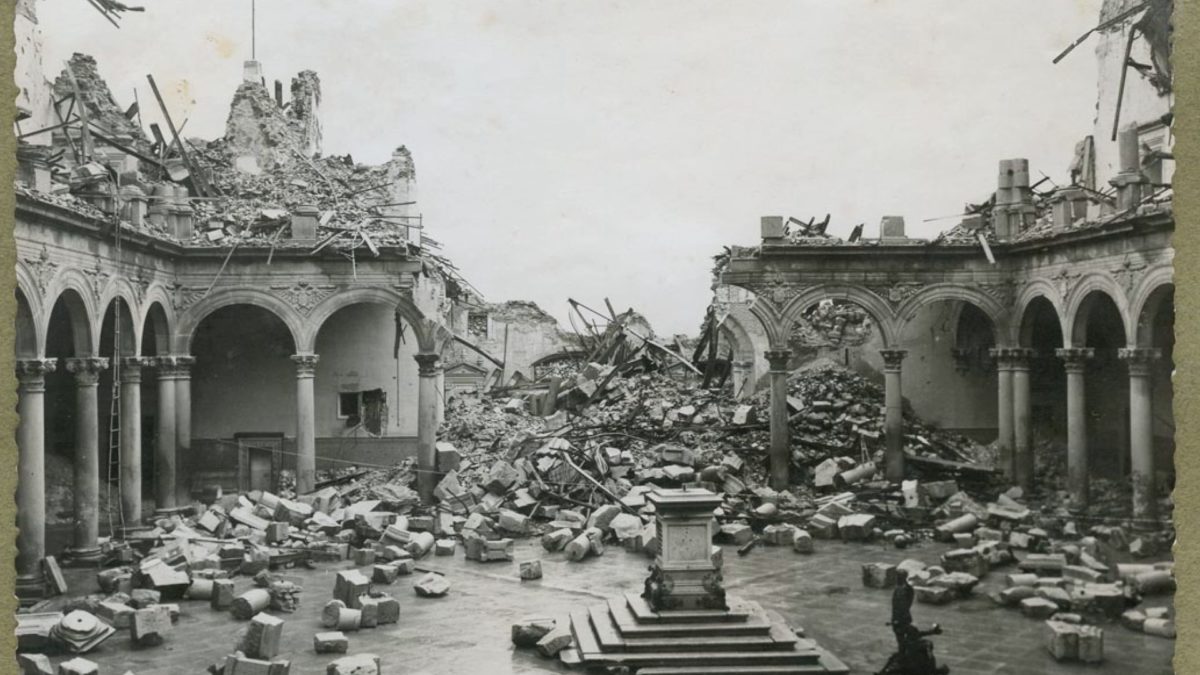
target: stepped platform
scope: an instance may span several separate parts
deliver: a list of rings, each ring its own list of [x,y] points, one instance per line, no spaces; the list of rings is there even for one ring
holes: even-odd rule
[[[835,674],[848,673],[848,668],[838,659],[813,641],[795,633],[778,614],[767,613],[758,603],[734,597],[728,599],[729,610],[653,610],[639,594],[629,593],[606,603],[574,610],[569,617],[576,647],[585,667],[627,666],[639,675],[727,675],[820,673]]]

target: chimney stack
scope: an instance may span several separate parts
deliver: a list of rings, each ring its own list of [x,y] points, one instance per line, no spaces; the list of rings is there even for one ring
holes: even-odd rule
[[[291,217],[291,239],[299,241],[317,241],[317,229],[320,213],[318,206],[306,204],[307,205],[297,205]]]
[[[1131,124],[1120,130],[1118,137],[1119,173],[1108,182],[1117,189],[1117,207],[1119,211],[1128,211],[1135,210],[1144,196],[1144,186],[1150,182],[1141,169],[1140,142],[1138,129],[1135,124]]]
[[[1028,160],[1023,158],[1001,160],[999,164],[998,183],[992,213],[993,226],[998,240],[1005,241],[1015,237],[1034,222],[1036,214],[1030,186]]]
[[[784,220],[782,216],[763,216],[761,219],[761,235],[764,244],[782,244],[784,237]]]
[[[908,239],[905,230],[905,220],[903,216],[883,216],[880,226],[880,243],[885,244],[889,244],[906,243]]]
[[[253,60],[248,60],[244,62],[243,82],[261,83],[262,79],[262,71],[260,62]]]

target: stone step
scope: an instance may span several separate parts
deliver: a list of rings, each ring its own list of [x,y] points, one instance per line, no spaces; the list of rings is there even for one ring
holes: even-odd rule
[[[644,623],[730,622],[734,623],[747,621],[753,612],[749,604],[740,598],[732,597],[727,599],[729,610],[679,610],[655,611],[640,594],[633,592],[625,593],[627,605],[639,622]]]
[[[775,665],[714,667],[709,665],[676,667],[672,666],[643,668],[638,670],[638,675],[804,675],[816,673],[826,673],[830,672],[820,663],[804,665]]]
[[[618,653],[591,652],[580,649],[580,654],[586,667],[621,665],[639,669],[656,666],[689,667],[703,667],[711,669],[701,672],[713,672],[713,668],[720,667],[762,665],[784,665],[795,666],[808,665],[821,666],[821,654],[812,647],[787,651],[742,652],[732,651],[702,652],[697,651]],[[821,669],[810,672],[823,672]]]
[[[609,612],[622,637],[686,637],[744,635],[759,635],[764,636],[770,634],[771,624],[763,614],[757,613],[744,622],[693,623],[640,623],[629,608],[624,598],[613,598],[608,601]]]
[[[766,634],[729,635],[723,631],[715,634],[696,636],[649,636],[645,637],[627,636],[621,634],[606,605],[594,605],[588,609],[591,627],[596,632],[601,652],[617,652],[706,651],[778,651],[794,649],[797,637],[783,624],[772,624]],[[692,623],[687,627],[695,627]]]

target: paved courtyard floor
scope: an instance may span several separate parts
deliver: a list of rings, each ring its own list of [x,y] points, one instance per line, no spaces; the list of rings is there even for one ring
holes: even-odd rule
[[[610,546],[605,556],[568,564],[561,554],[545,554],[536,538],[517,542],[517,559],[543,558],[544,579],[521,583],[515,563],[480,563],[465,561],[460,547],[455,557],[427,557],[420,566],[445,573],[453,586],[448,596],[436,600],[417,597],[411,587],[416,577],[402,577],[390,587],[382,587],[401,601],[400,624],[348,633],[351,653],[373,652],[382,658],[386,674],[562,673],[571,671],[532,652],[514,650],[508,637],[511,623],[528,616],[562,616],[571,608],[594,603],[625,591],[640,591],[649,559]],[[947,547],[929,542],[902,552],[880,544],[818,543],[818,553],[806,557],[781,548],[761,547],[741,558],[733,547],[724,547],[727,591],[752,599],[776,611],[847,663],[854,673],[872,673],[882,665],[895,642],[888,626],[891,592],[861,587],[861,564],[875,561],[896,562],[911,556],[933,564]],[[913,610],[918,624],[941,623],[946,633],[935,639],[937,655],[956,674],[1170,674],[1174,641],[1133,633],[1114,623],[1105,628],[1106,662],[1100,666],[1055,663],[1044,646],[1044,623],[994,605],[985,593],[1003,584],[1003,571],[996,571],[977,587],[975,597],[938,608],[917,604]],[[164,646],[142,649],[131,646],[128,631],[122,631],[85,657],[101,664],[101,675],[166,675],[204,673],[207,666],[232,651],[244,623],[199,601],[181,601],[182,616]],[[283,652],[292,661],[292,675],[324,675],[326,664],[337,656],[315,654],[311,636],[320,630],[320,610],[332,593],[335,572],[353,567],[346,562],[320,565],[318,569],[289,571],[287,576],[304,587],[298,612],[277,615],[284,619]],[[67,580],[78,594],[95,591],[94,572],[70,569]],[[251,587],[249,578],[236,579],[238,593]],[[51,609],[64,603],[61,597],[51,602]]]

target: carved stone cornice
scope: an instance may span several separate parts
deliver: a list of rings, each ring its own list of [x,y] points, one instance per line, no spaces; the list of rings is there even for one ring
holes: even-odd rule
[[[432,377],[436,376],[440,369],[439,363],[440,359],[439,354],[430,354],[418,353],[413,356],[418,365],[418,373],[420,377]]]
[[[792,353],[791,349],[772,349],[764,352],[764,356],[768,361],[771,372],[787,372],[789,363]]]
[[[28,393],[45,392],[45,375],[57,371],[57,358],[45,358],[43,359],[18,359],[15,363],[15,370],[21,391]]]
[[[1034,356],[1034,350],[1020,347],[1002,347],[989,349],[989,354],[996,360],[998,369],[1003,370],[1028,369],[1030,359]]]
[[[66,359],[66,370],[75,375],[77,386],[93,386],[98,384],[101,373],[109,368],[109,359],[102,357],[83,357]]]
[[[883,359],[885,372],[895,372],[901,369],[903,360],[907,354],[907,350],[899,349],[883,349],[879,352]]]
[[[333,285],[316,285],[304,280],[300,280],[290,285],[279,285],[271,286],[272,290],[290,305],[302,314],[308,315],[315,306],[335,292],[338,286]]]
[[[316,365],[319,361],[319,355],[310,353],[305,353],[301,354],[293,354],[290,358],[296,365],[297,378],[311,378],[315,376],[315,369]]]
[[[1126,363],[1131,377],[1144,377],[1151,374],[1154,363],[1162,357],[1162,350],[1157,348],[1122,348],[1118,350],[1118,357]]]
[[[195,361],[194,357],[186,355],[168,355],[154,358],[152,365],[158,370],[158,380],[171,379],[185,379],[190,377],[190,369]]]
[[[1064,369],[1069,373],[1081,373],[1085,371],[1088,360],[1094,357],[1094,348],[1060,348],[1055,350],[1055,354],[1063,361]]]

